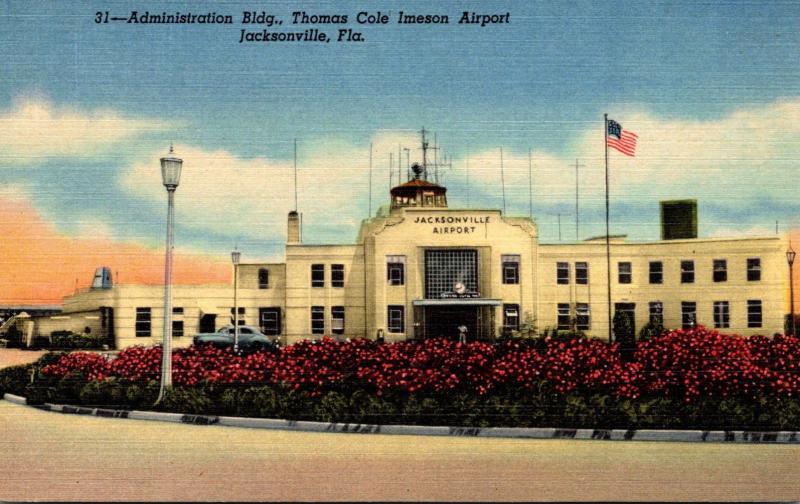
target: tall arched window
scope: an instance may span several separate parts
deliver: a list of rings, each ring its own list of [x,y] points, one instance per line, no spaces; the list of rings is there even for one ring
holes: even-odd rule
[[[269,273],[268,269],[264,268],[260,268],[258,272],[258,279],[259,289],[265,289],[269,288]]]

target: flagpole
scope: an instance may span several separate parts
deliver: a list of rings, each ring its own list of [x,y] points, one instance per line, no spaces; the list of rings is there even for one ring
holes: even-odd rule
[[[607,267],[607,292],[608,314],[608,337],[609,343],[613,342],[613,327],[611,299],[611,265],[610,242],[609,215],[609,184],[608,155],[608,116],[606,112],[604,116],[605,158],[605,208],[606,230],[606,245]]]

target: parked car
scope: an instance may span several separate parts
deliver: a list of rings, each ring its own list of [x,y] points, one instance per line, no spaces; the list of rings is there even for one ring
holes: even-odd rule
[[[276,336],[269,336],[265,335],[257,328],[251,326],[239,325],[238,345],[240,350],[247,351],[269,350],[276,351],[279,347],[279,338]],[[194,345],[209,344],[219,347],[231,347],[234,343],[234,328],[232,324],[219,329],[216,333],[201,333],[194,336],[193,341]]]

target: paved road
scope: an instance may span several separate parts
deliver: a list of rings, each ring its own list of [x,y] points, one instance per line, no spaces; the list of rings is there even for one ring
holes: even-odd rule
[[[554,440],[550,441],[283,432],[213,426],[198,426],[63,415],[41,411],[0,401],[0,454],[4,477],[0,479],[0,500],[331,500],[432,500],[582,500],[800,500],[800,487],[797,476],[800,446],[737,445]]]

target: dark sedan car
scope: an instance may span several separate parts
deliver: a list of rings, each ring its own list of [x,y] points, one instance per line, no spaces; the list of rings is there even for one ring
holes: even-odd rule
[[[262,350],[277,351],[279,344],[277,337],[264,335],[257,328],[250,326],[239,326],[238,345],[240,350],[245,351],[257,351]],[[220,329],[214,333],[202,333],[194,336],[193,341],[194,345],[210,344],[221,348],[232,347],[234,343],[234,328],[231,324]]]

